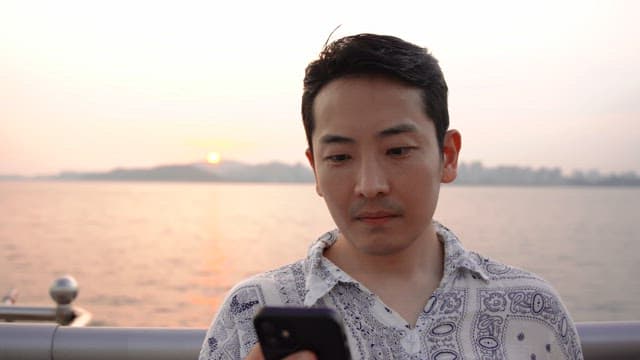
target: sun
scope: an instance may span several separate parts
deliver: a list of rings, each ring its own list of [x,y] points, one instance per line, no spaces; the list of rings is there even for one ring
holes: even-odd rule
[[[216,152],[209,152],[207,156],[207,162],[211,164],[217,164],[221,161],[221,157],[220,153]]]

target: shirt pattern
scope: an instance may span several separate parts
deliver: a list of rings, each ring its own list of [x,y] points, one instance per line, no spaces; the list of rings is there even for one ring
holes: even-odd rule
[[[529,360],[552,359],[583,359],[577,331],[557,292],[544,280],[532,273],[496,262],[463,248],[459,240],[447,227],[435,222],[438,238],[443,242],[445,255],[443,278],[433,294],[425,294],[426,304],[413,328],[399,315],[385,305],[382,300],[323,256],[323,251],[337,240],[338,230],[329,231],[313,243],[306,258],[284,267],[254,276],[236,285],[229,293],[208,331],[200,353],[200,360],[243,359],[258,341],[252,323],[253,317],[263,305],[280,306],[330,307],[337,311],[343,321],[353,359],[436,359],[525,359]]]

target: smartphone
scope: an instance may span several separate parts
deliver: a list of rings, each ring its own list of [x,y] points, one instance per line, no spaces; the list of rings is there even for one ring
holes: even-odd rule
[[[327,308],[279,307],[267,306],[261,309],[254,318],[254,326],[264,355],[266,360],[278,360],[292,353],[302,350],[309,350],[315,353],[319,360],[350,360],[350,354],[342,322],[334,310]]]

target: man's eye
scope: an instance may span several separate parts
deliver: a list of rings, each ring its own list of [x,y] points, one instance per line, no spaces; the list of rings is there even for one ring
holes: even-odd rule
[[[399,147],[395,148],[388,149],[386,154],[394,157],[400,157],[407,156],[413,149],[414,151],[414,147]]]
[[[350,159],[350,156],[346,154],[338,154],[336,155],[332,155],[325,157],[325,161],[326,160],[333,163],[341,163],[346,161]]]

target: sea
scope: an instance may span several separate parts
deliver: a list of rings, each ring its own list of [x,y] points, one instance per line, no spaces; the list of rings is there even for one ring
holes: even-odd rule
[[[334,226],[322,199],[316,195],[314,184],[89,182],[26,182],[0,182],[0,296],[14,288],[19,292],[16,305],[54,306],[47,290],[57,277],[71,274],[79,283],[79,292],[74,304],[91,312],[95,326],[170,327],[207,328],[230,287],[244,278],[303,258],[313,240]],[[592,187],[488,187],[447,185],[442,188],[435,218],[458,234],[465,247],[497,260],[535,272],[548,280],[559,292],[575,321],[640,320],[640,188]]]

